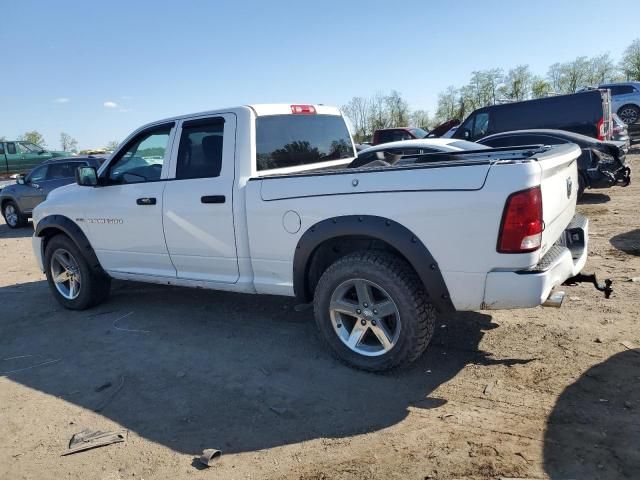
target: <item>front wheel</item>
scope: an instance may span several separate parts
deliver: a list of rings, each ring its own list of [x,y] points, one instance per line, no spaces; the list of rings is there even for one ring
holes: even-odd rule
[[[382,251],[363,251],[350,254],[338,260],[323,273],[315,290],[314,307],[315,318],[322,337],[340,360],[354,367],[370,371],[383,371],[405,365],[417,359],[425,350],[434,331],[435,317],[435,308],[429,303],[421,281],[406,261],[392,254]]]
[[[49,240],[45,252],[45,272],[50,289],[58,302],[66,308],[74,310],[83,310],[100,303],[107,298],[110,288],[110,278],[92,269],[73,241],[65,235],[58,235]]]

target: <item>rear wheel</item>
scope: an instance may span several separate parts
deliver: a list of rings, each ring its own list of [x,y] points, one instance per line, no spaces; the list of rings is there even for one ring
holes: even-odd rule
[[[640,118],[640,107],[633,105],[625,105],[619,109],[617,113],[620,118],[625,124],[630,125],[636,123]]]
[[[110,278],[92,269],[73,241],[65,235],[57,235],[48,242],[45,253],[45,272],[49,286],[57,301],[66,308],[76,310],[82,310],[98,304],[105,300],[108,296],[110,288]]]
[[[350,254],[338,260],[323,273],[316,288],[314,302],[315,319],[322,337],[340,360],[354,367],[370,371],[384,371],[410,363],[420,356],[426,348],[433,334],[435,319],[435,308],[428,302],[422,283],[413,270],[403,259],[384,251],[363,251]]]
[[[586,188],[586,181],[583,175],[582,174],[578,174],[578,186],[577,199],[580,200],[583,196],[584,192]]]
[[[26,216],[21,213],[17,205],[14,201],[8,201],[3,205],[2,212],[6,223],[11,229],[20,228],[26,226],[28,222]]]

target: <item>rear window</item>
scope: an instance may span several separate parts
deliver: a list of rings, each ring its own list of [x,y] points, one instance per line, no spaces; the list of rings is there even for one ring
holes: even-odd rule
[[[258,117],[256,121],[256,147],[257,167],[258,171],[305,165],[354,157],[353,145],[346,124],[341,116],[327,115],[274,115]]]

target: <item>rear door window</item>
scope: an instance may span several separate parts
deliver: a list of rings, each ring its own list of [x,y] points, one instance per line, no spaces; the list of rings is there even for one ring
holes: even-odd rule
[[[184,123],[182,127],[182,134],[180,142],[176,171],[176,179],[207,178],[218,177],[221,171],[223,150],[224,118],[210,118],[203,120],[196,120]]]
[[[630,85],[620,85],[616,86],[610,86],[609,89],[611,90],[611,94],[614,96],[627,94],[634,93],[635,89]]]
[[[46,178],[48,180],[55,180],[73,178],[75,175],[75,170],[79,163],[77,162],[60,162],[58,163],[51,163],[49,166]]]
[[[4,147],[4,143],[0,142],[0,154],[4,154],[5,152]]]
[[[16,154],[16,144],[13,142],[9,142],[5,145],[7,145],[7,153],[10,154]]]
[[[335,115],[315,115],[283,115],[261,116],[256,119],[256,158],[258,171],[306,165],[323,162],[350,158],[355,157],[349,131],[342,117]]]

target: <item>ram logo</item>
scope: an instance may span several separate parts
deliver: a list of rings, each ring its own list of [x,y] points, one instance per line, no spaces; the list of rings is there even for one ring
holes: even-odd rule
[[[566,190],[567,198],[569,198],[571,197],[572,189],[572,182],[573,184],[571,177],[568,177],[566,180]]]

